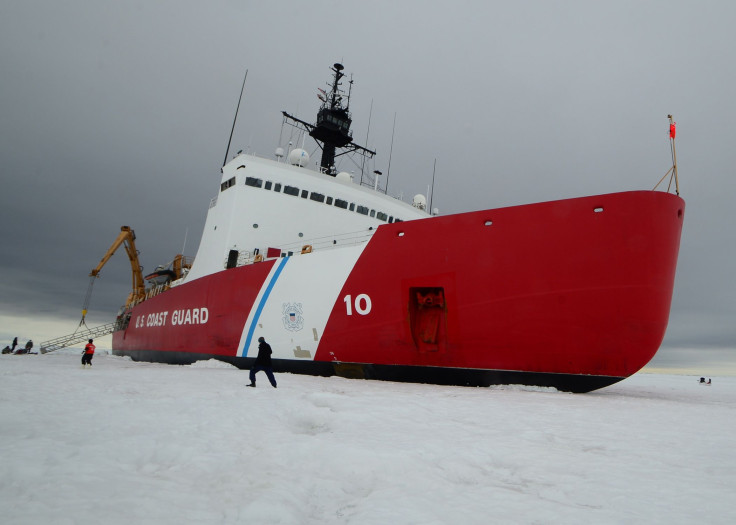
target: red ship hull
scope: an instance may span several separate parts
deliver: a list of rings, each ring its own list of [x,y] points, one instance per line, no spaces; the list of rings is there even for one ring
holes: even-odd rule
[[[321,334],[315,330],[311,352],[295,346],[293,358],[275,351],[274,370],[444,384],[482,385],[516,383],[583,392],[606,386],[636,373],[654,356],[662,341],[668,323],[685,204],[681,198],[664,192],[637,191],[519,206],[410,221],[380,226],[349,270]],[[281,258],[226,270],[177,286],[132,308],[128,322],[113,334],[113,353],[143,360],[183,363],[214,357],[245,368],[253,362],[242,350],[249,316],[258,305],[266,283]],[[275,349],[290,345],[288,335],[267,338]]]

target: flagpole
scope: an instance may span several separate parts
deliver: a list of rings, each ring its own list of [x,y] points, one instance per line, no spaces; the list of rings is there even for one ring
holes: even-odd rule
[[[679,197],[679,183],[677,166],[676,155],[675,142],[676,128],[676,124],[673,120],[672,115],[667,115],[670,123],[670,136],[672,148],[673,156],[673,170],[676,186],[676,193]]]

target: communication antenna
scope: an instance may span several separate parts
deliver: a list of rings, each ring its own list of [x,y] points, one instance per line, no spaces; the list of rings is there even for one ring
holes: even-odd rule
[[[366,139],[365,143],[368,144],[369,133],[372,114],[373,98],[371,102],[369,114],[368,125],[366,135]],[[363,177],[366,158],[363,154],[361,165],[361,171],[360,186],[363,182]]]
[[[248,72],[247,68],[246,70],[238,102],[230,135],[223,164],[223,168],[227,162],[227,158],[229,154],[229,151],[233,135],[237,117],[243,94]]]
[[[375,156],[375,152],[354,143],[350,127],[353,120],[348,109],[349,99],[345,105],[341,80],[346,75],[343,73],[344,67],[341,63],[335,63],[331,69],[334,73],[331,87],[329,92],[319,89],[318,97],[323,103],[318,111],[316,123],[312,124],[282,111],[287,122],[310,135],[322,150],[320,165],[320,172],[332,176],[336,176],[335,157],[354,152],[371,157]],[[352,88],[352,79],[349,86]]]
[[[395,130],[396,116],[396,111],[394,116],[392,132],[392,136],[390,150],[388,166],[387,173],[385,188],[385,195],[388,191],[388,185],[390,174],[390,169],[392,154],[394,139]]]
[[[430,213],[432,209],[432,204],[434,189],[435,178],[436,164],[436,157],[434,160],[433,173],[431,190],[429,207]]]

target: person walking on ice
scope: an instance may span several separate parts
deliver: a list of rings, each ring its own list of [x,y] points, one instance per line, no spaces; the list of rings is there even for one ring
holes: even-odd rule
[[[277,384],[273,374],[271,356],[272,350],[269,344],[265,341],[264,337],[259,337],[259,348],[257,357],[250,371],[250,379],[251,383],[247,387],[256,387],[256,373],[261,370],[265,372],[272,386],[276,388]]]
[[[94,355],[95,347],[93,343],[93,339],[89,339],[87,345],[85,346],[82,358],[81,363],[83,367],[88,364],[91,368],[92,364],[91,361]]]

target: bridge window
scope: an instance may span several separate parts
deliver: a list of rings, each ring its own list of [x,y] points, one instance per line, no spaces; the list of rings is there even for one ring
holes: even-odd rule
[[[236,180],[234,176],[228,180],[222,183],[221,184],[221,191],[224,191],[229,188],[235,185]]]
[[[386,222],[388,217],[386,213],[382,212],[378,212],[375,217],[382,221]]]
[[[317,193],[313,191],[310,195],[310,199],[317,202],[324,202],[325,198],[326,197],[322,194]]]
[[[308,198],[309,192],[308,190],[302,190],[301,193],[301,198],[305,198],[304,199]]]
[[[333,201],[333,198],[328,196],[327,198],[326,196],[326,204],[328,205],[332,205]]]
[[[270,181],[266,181],[264,187],[264,189],[269,190],[271,190],[272,186],[272,182]]]
[[[282,187],[281,183],[275,183],[274,186],[273,191],[278,192],[280,192]]]
[[[334,205],[337,207],[344,209],[347,209],[348,207],[348,202],[341,199],[335,199]]]
[[[245,185],[254,187],[261,188],[263,183],[262,179],[257,178],[253,177],[246,177]]]
[[[367,207],[359,205],[358,207],[357,205],[357,213],[364,215],[368,215],[369,211],[369,210]]]
[[[283,192],[286,194],[294,196],[298,196],[299,194],[299,189],[295,187],[290,186],[286,185],[288,186],[284,186],[284,188]]]

